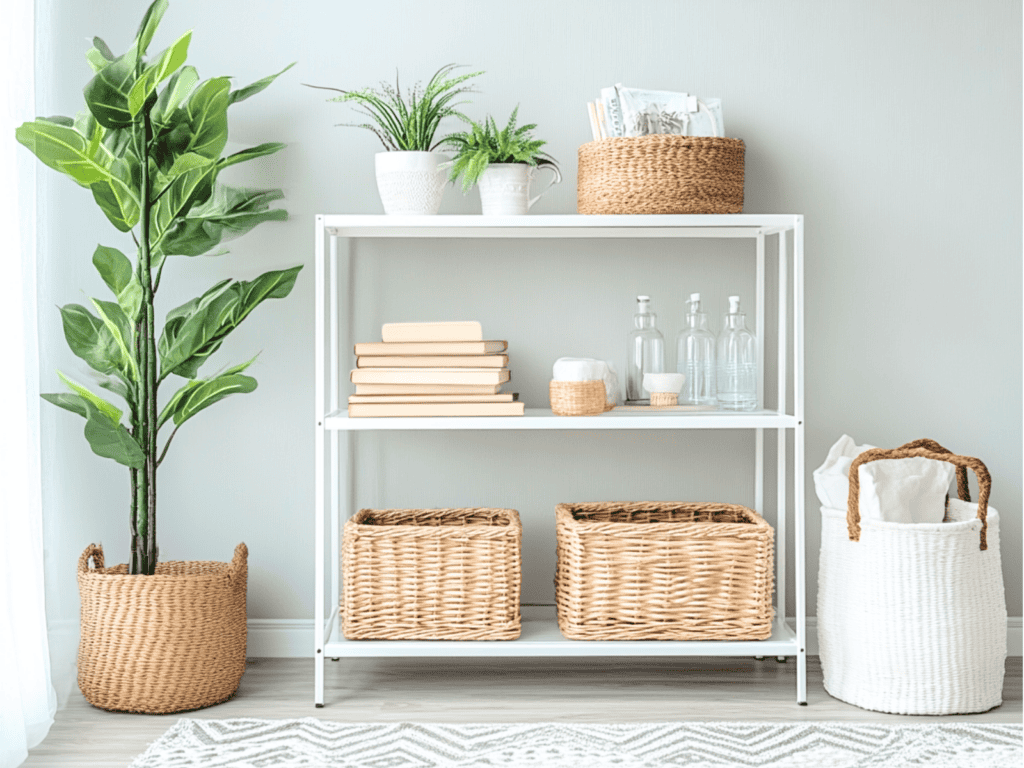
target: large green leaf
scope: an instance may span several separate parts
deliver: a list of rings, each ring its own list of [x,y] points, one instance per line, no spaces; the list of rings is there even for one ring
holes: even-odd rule
[[[135,82],[135,72],[138,53],[134,43],[131,49],[97,72],[84,89],[85,100],[90,110],[100,124],[107,128],[123,128],[132,124],[132,116],[128,103],[128,96]]]
[[[169,5],[168,0],[155,0],[147,9],[141,22],[136,34],[136,44],[140,56],[144,56],[161,20],[165,13]]]
[[[216,161],[194,153],[190,153],[180,156],[163,179],[163,184],[166,188],[159,193],[159,198],[152,211],[150,224],[151,230],[150,242],[153,255],[153,267],[158,266],[166,252],[163,246],[164,240],[178,221],[186,215],[193,206],[204,202],[211,196],[215,179],[218,172],[218,165]]]
[[[209,379],[190,381],[175,393],[162,411],[158,422],[161,427],[167,420],[173,420],[175,425],[179,426],[197,413],[233,394],[253,392],[257,387],[257,380],[241,373],[251,362],[233,368]]]
[[[288,269],[268,272],[251,281],[225,281],[216,285],[201,297],[176,308],[169,313],[158,347],[161,360],[161,380],[172,373],[191,379],[196,378],[199,368],[220,346],[224,338],[235,328],[264,300],[285,297],[291,292],[302,265]]]
[[[198,256],[209,252],[221,242],[244,234],[263,222],[288,220],[288,213],[282,209],[270,209],[270,204],[284,196],[280,190],[244,190],[217,184],[209,200],[192,208],[186,217],[178,220],[164,238],[161,247],[164,253],[189,256]]]
[[[136,382],[140,379],[138,366],[133,349],[133,343],[135,326],[118,304],[92,299],[93,304],[105,326],[110,333],[120,353],[119,370],[131,380]]]
[[[51,394],[47,393],[41,395],[46,401],[84,417],[86,421],[84,434],[92,449],[99,456],[113,459],[119,463],[134,468],[142,468],[145,462],[145,455],[139,445],[124,426],[114,421],[88,399],[78,394],[63,393]]]
[[[51,403],[88,419],[88,413],[89,413],[86,400],[79,395],[68,393],[44,393],[40,396],[45,400]]]
[[[73,353],[84,361],[92,368],[100,373],[124,375],[122,368],[122,356],[116,341],[102,320],[94,316],[85,307],[75,304],[70,304],[60,308],[65,336],[68,344]]]
[[[110,458],[125,466],[138,469],[145,465],[145,455],[138,443],[123,425],[113,422],[86,401],[88,416],[84,430],[84,434],[94,453],[105,458]]]
[[[224,158],[220,162],[221,169],[243,162],[276,153],[287,146],[284,143],[276,142],[266,143],[235,153]]]
[[[182,36],[160,54],[155,63],[146,68],[134,83],[128,95],[128,106],[131,116],[135,117],[140,111],[145,103],[155,92],[159,84],[169,77],[183,65],[187,58],[188,48],[192,34],[190,30]]]
[[[164,90],[160,94],[152,111],[151,116],[155,129],[159,130],[169,123],[171,117],[199,81],[198,71],[193,66],[185,66],[173,74]]]
[[[208,158],[218,159],[226,144],[228,136],[227,108],[230,80],[225,77],[209,79],[199,85],[183,106],[190,132],[187,143],[182,152],[194,152]]]
[[[90,129],[87,122],[79,123],[92,132],[89,138],[70,125],[50,119],[38,119],[24,124],[16,129],[16,139],[29,149],[46,165],[67,175],[80,185],[89,187],[103,210],[118,229],[127,232],[139,219],[139,201],[133,183],[131,169],[127,161],[115,156],[104,142],[104,132],[100,125]]]
[[[87,388],[69,378],[61,372],[57,371],[59,378],[76,394],[90,403],[109,419],[113,424],[119,424],[123,413],[120,409],[97,395]]]
[[[242,101],[264,90],[279,76],[293,67],[296,62],[293,62],[276,74],[268,76],[240,89],[230,92],[228,101],[229,105]]]
[[[119,305],[129,319],[134,321],[138,318],[143,294],[141,285],[129,259],[117,249],[98,245],[93,256],[93,263],[101,277],[117,299]]]

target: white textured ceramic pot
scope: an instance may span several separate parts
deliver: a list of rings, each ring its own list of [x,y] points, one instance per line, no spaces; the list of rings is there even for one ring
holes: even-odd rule
[[[556,167],[549,165],[535,167],[522,163],[509,163],[505,164],[490,164],[483,173],[478,182],[481,198],[483,215],[520,215],[527,214],[530,207],[555,184],[561,181],[560,173]],[[550,170],[553,174],[552,180],[537,196],[530,198],[530,187],[532,179],[542,170]]]
[[[450,161],[447,155],[437,152],[413,151],[378,152],[375,157],[376,180],[379,193],[386,215],[430,215],[438,213],[447,178]]]

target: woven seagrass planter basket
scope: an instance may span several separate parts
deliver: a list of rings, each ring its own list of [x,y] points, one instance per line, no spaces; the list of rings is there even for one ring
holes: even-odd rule
[[[769,638],[772,630],[773,549],[774,531],[756,512],[738,505],[707,503],[638,502],[561,504],[556,507],[557,566],[555,583],[558,626],[565,637],[576,640],[752,640]]]
[[[247,547],[239,543],[231,563],[199,561],[170,561],[158,564],[155,576],[128,575],[125,563],[105,569],[102,546],[91,545],[83,552],[78,565],[78,581],[81,598],[81,637],[78,655],[78,682],[83,695],[92,705],[107,710],[161,714],[197,709],[225,701],[235,693],[245,668],[246,632]]]
[[[514,640],[520,636],[521,543],[522,529],[517,510],[490,508],[361,510],[344,524],[342,560],[343,594],[340,607],[343,633],[350,640]]]
[[[740,139],[667,135],[653,135],[640,137],[603,139],[582,145],[578,151],[578,212],[582,214],[720,214],[741,213],[743,208],[745,145]]]

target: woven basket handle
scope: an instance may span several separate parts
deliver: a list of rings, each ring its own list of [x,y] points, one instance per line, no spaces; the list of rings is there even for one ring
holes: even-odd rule
[[[86,548],[79,559],[78,568],[78,572],[87,572],[89,570],[89,560],[92,559],[96,570],[104,569],[104,557],[102,545],[90,544]]]
[[[233,578],[242,571],[247,569],[247,562],[248,550],[245,543],[240,543],[235,547],[233,558],[231,565],[231,572]]]
[[[991,480],[988,470],[982,461],[976,458],[956,455],[948,452],[930,450],[926,447],[909,448],[904,446],[896,449],[873,449],[863,452],[852,462],[849,477],[849,492],[847,518],[850,541],[860,541],[859,480],[859,466],[872,461],[918,457],[927,458],[951,463],[964,470],[964,481],[962,486],[958,475],[958,487],[962,501],[969,501],[969,495],[966,491],[966,471],[969,467],[978,477],[979,495],[977,518],[982,522],[980,533],[980,550],[987,550],[987,505],[991,489]],[[919,443],[935,441],[914,441]]]
[[[927,438],[922,438],[902,445],[897,450],[921,448],[937,453],[948,454],[953,454],[951,450],[945,448],[934,440]],[[966,502],[970,502],[970,493],[968,483],[967,467],[963,466],[956,466],[956,474],[958,493],[960,499]]]

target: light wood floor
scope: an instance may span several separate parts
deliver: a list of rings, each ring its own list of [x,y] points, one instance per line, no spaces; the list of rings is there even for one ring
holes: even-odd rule
[[[300,659],[251,659],[236,696],[224,704],[187,714],[157,716],[108,713],[91,707],[76,689],[67,708],[60,711],[46,741],[31,752],[24,768],[62,766],[123,768],[181,717],[210,718],[253,717],[273,719],[311,717],[341,721],[515,722],[541,721],[620,722],[692,720],[845,720],[917,723],[928,721],[1022,722],[1022,658],[1008,658],[1003,705],[984,714],[943,717],[907,717],[868,712],[832,699],[823,691],[817,657],[808,659],[808,707],[795,704],[796,664],[746,658],[702,658],[625,660],[517,659],[347,659],[328,663],[326,675],[327,706],[318,709],[312,704],[313,662]]]

